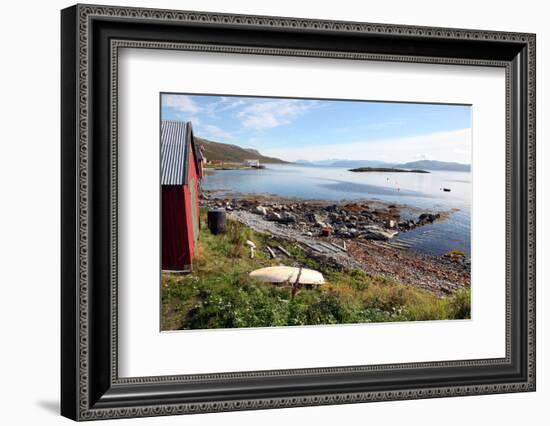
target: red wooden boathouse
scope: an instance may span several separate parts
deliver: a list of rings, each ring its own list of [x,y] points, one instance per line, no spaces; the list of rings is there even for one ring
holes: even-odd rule
[[[190,272],[192,268],[192,261],[197,240],[199,236],[200,221],[199,198],[199,183],[202,176],[202,164],[203,156],[194,140],[191,122],[161,121],[161,174],[162,208],[161,216],[162,226],[162,270],[176,272]]]

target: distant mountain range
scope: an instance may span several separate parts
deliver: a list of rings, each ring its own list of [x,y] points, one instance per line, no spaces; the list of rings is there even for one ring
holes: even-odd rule
[[[414,169],[419,169],[437,171],[470,171],[471,167],[469,164],[465,164],[453,162],[446,162],[430,160],[422,160],[404,163],[390,163],[382,161],[372,160],[328,160],[316,161],[298,160],[297,163],[305,165],[325,166],[334,167],[358,168],[363,167],[382,167],[391,168]]]
[[[398,165],[398,167],[406,168],[411,169],[425,169],[435,171],[441,170],[448,171],[462,171],[466,172],[471,170],[471,166],[469,164],[465,164],[453,162],[445,162],[430,160],[420,160],[418,161],[410,162]]]
[[[395,165],[387,162],[376,160],[338,160],[331,164],[331,166],[336,167],[353,167],[351,168],[360,167],[394,167]]]
[[[343,160],[334,159],[327,159],[325,160],[310,161],[306,160],[296,160],[295,163],[298,164],[321,166],[333,166],[337,163]]]
[[[354,168],[368,167],[377,168],[381,167],[388,168],[417,169],[437,171],[439,170],[450,171],[470,171],[470,165],[453,162],[445,162],[429,160],[422,160],[405,163],[392,163],[376,160],[352,160],[328,159],[316,161],[299,160],[294,163],[304,165]],[[250,148],[243,148],[236,145],[222,143],[200,138],[195,136],[196,143],[201,146],[205,155],[208,160],[217,160],[240,163],[250,159],[258,159],[261,163],[282,164],[291,163],[280,159],[262,155],[258,150]]]
[[[195,142],[202,148],[207,160],[216,160],[230,162],[241,163],[249,159],[256,159],[263,163],[282,164],[287,163],[286,161],[272,157],[264,156],[257,150],[249,148],[244,148],[234,145],[217,142],[201,138],[195,136]]]

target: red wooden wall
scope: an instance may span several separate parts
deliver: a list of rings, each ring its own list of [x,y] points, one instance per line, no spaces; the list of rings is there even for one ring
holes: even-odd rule
[[[197,232],[200,225],[199,188],[200,171],[197,171],[193,149],[189,149],[187,170],[186,185],[162,185],[162,270],[175,271],[186,271],[191,269],[195,248],[195,240],[199,235],[194,233],[193,216],[198,221]],[[195,209],[196,216],[192,214],[191,209]],[[192,184],[194,191],[189,190]]]
[[[191,253],[189,249],[189,236],[185,208],[185,195],[183,186],[165,185],[162,188],[162,270],[181,271],[189,268],[191,261]]]

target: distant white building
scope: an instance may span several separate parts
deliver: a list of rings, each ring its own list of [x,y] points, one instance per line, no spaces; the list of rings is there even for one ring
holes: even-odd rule
[[[259,168],[260,166],[260,161],[257,159],[245,159],[243,163],[244,166],[250,167],[254,167]]]

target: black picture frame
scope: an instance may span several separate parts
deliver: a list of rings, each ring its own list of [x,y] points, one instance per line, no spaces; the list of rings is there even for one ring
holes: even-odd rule
[[[61,414],[75,420],[83,420],[286,407],[528,391],[535,391],[535,34],[347,22],[87,5],[76,5],[61,11],[62,90],[61,145],[62,235],[61,326]],[[117,49],[124,46],[164,49],[190,48],[271,55],[294,55],[350,59],[494,66],[506,68],[507,149],[506,180],[506,222],[507,338],[505,358],[368,366],[330,366],[314,369],[265,371],[185,376],[119,378],[117,371],[117,216],[116,121]]]

